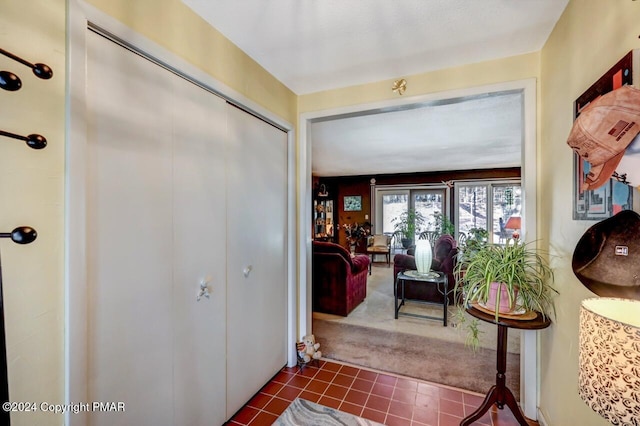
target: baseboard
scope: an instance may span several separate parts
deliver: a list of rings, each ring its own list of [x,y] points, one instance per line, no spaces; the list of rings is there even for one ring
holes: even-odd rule
[[[549,426],[549,424],[539,408],[538,407],[537,412],[538,422],[540,425],[541,426]]]

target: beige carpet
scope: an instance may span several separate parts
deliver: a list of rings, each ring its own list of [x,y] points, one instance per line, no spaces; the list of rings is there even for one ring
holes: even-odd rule
[[[368,278],[367,299],[346,317],[317,313],[313,313],[313,331],[325,357],[358,365],[478,392],[484,393],[495,383],[496,347],[497,331],[495,325],[481,322],[481,350],[475,354],[464,344],[466,330],[456,327],[454,314],[458,307],[449,307],[449,326],[444,328],[442,321],[400,316],[396,321],[394,317],[393,284],[393,268],[377,262]],[[520,334],[518,330],[509,330],[507,373],[507,384],[517,397],[519,393],[520,364],[519,359],[519,342]],[[442,307],[408,303],[403,311],[438,316],[442,315]]]

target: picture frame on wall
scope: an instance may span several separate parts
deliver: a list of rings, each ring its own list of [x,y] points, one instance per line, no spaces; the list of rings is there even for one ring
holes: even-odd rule
[[[362,197],[360,196],[344,196],[344,211],[361,211],[362,209]]]
[[[590,169],[590,164],[574,152],[573,215],[573,220],[601,220],[612,216],[622,210],[631,209],[633,202],[633,188],[613,177],[604,185],[594,190],[582,190],[581,186]],[[594,100],[603,95],[624,85],[631,85],[633,81],[633,73],[634,51],[630,51],[581,95],[574,101],[574,121],[586,107]]]

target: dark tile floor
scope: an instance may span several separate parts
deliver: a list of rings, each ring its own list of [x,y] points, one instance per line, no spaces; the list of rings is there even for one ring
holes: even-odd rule
[[[483,395],[382,372],[359,368],[322,359],[317,366],[307,366],[301,371],[297,368],[284,368],[230,420],[229,425],[249,425],[254,426],[271,425],[296,397],[305,399],[390,426],[449,426],[458,425],[463,418],[473,412],[483,402]],[[488,426],[514,426],[518,424],[509,409],[498,410],[495,406],[474,424]],[[534,421],[530,425],[538,425]]]

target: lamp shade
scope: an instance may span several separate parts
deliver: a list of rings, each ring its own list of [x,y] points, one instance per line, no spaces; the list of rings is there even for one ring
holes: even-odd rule
[[[640,301],[615,298],[594,298],[583,300],[580,312],[579,357],[579,395],[591,408],[613,424],[620,425],[635,425],[640,417]]]
[[[431,268],[432,258],[432,251],[430,242],[427,240],[418,240],[416,243],[415,254],[414,254],[416,266],[418,273],[423,274],[428,274]]]
[[[521,228],[521,217],[517,216],[511,216],[504,225],[505,229],[512,229],[516,230]]]

